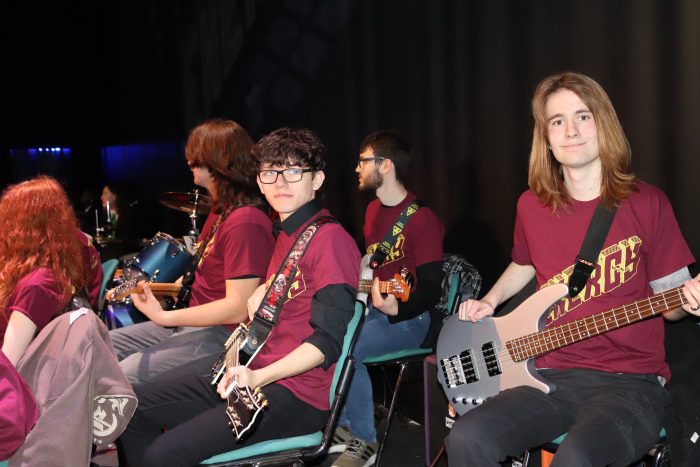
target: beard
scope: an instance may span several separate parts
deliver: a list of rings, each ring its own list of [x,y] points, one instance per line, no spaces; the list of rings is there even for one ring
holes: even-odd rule
[[[375,190],[379,188],[383,183],[383,175],[378,171],[380,170],[374,169],[376,170],[369,174],[366,178],[360,179],[359,186],[359,190]]]

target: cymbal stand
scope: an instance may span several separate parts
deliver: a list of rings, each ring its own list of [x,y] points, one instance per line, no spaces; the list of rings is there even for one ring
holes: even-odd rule
[[[191,228],[187,235],[193,236],[196,239],[199,235],[199,230],[197,226],[198,207],[200,194],[198,189],[193,190],[194,198],[194,205],[192,210],[189,216],[191,223]]]
[[[104,231],[104,228],[99,226],[99,213],[98,209],[95,209],[95,227],[96,237],[101,237]]]

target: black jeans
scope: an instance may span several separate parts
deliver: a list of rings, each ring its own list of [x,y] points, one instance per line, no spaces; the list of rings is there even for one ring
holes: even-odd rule
[[[557,385],[556,391],[549,395],[530,387],[523,386],[507,390],[460,417],[455,423],[446,440],[449,466],[496,466],[508,456],[522,454],[526,449],[538,446],[568,432],[567,436],[557,450],[552,466],[625,466],[642,458],[657,440],[662,424],[665,406],[669,404],[669,395],[654,375],[615,374],[583,369],[545,370],[541,374]]]
[[[138,385],[134,389],[140,403],[129,425],[119,440],[120,455],[125,457],[129,467],[192,466],[212,456],[265,440],[308,434],[322,429],[328,417],[328,411],[319,410],[298,399],[285,387],[275,384],[264,387],[263,392],[270,403],[259,416],[257,424],[253,431],[246,434],[242,442],[237,442],[228,425],[229,420],[225,412],[226,402],[220,398],[208,379],[192,376]]]

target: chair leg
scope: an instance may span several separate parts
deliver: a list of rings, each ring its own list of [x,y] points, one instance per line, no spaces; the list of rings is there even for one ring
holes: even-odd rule
[[[386,425],[383,436],[379,444],[374,466],[379,467],[381,458],[388,436],[390,426],[393,414],[394,413],[402,381],[404,371],[408,363],[401,363],[395,387],[391,401],[389,410],[387,417]]]
[[[424,435],[425,465],[429,467],[431,458],[430,451],[430,435],[429,412],[429,400],[428,396],[429,392],[428,388],[429,376],[429,370],[427,357],[422,360],[423,372],[423,394],[424,412],[423,427]]]

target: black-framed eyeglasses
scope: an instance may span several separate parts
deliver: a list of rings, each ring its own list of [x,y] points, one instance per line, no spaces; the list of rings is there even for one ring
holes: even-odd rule
[[[302,178],[304,173],[315,171],[311,169],[295,168],[289,168],[281,170],[268,169],[259,171],[258,176],[261,183],[266,184],[272,184],[276,183],[278,176],[281,174],[286,183],[294,183],[299,182]]]
[[[363,163],[374,161],[380,161],[385,159],[387,158],[375,156],[373,157],[367,157],[363,158],[361,157],[359,158],[357,163],[357,167],[361,167]]]

